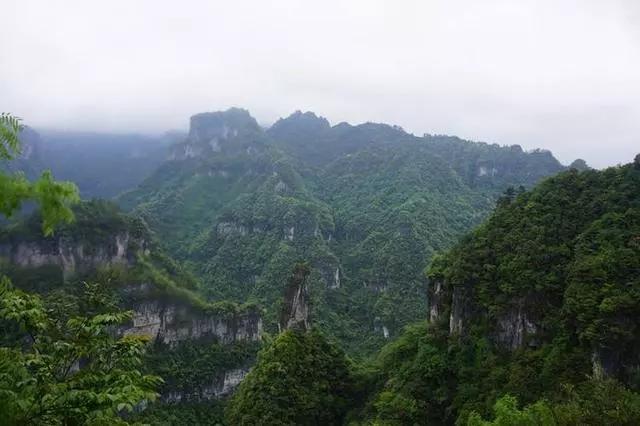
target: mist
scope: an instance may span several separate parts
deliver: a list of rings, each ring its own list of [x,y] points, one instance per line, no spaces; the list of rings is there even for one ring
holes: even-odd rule
[[[2,7],[5,18],[0,30],[0,110],[15,113],[31,126],[85,131],[159,133],[171,129],[186,129],[191,114],[237,106],[247,108],[264,126],[296,110],[312,110],[334,123],[375,121],[396,124],[413,133],[450,134],[473,140],[549,149],[565,164],[580,156],[595,168],[631,161],[639,146],[640,122],[640,4],[633,0],[595,1],[394,1],[307,2],[291,1],[186,1],[112,1],[108,2],[5,0]]]

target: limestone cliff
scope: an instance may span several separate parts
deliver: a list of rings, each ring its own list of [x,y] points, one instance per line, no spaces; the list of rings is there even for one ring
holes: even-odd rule
[[[309,329],[309,296],[307,284],[307,278],[310,272],[309,267],[305,264],[297,264],[288,282],[285,292],[285,296],[279,324],[281,330],[296,329],[305,330]]]
[[[29,286],[32,281],[48,281],[41,291],[56,288],[73,288],[78,279],[92,280],[97,271],[113,268],[114,278],[109,285],[122,308],[132,312],[131,320],[114,330],[117,335],[147,335],[152,342],[150,354],[155,359],[170,359],[195,350],[205,354],[212,346],[217,350],[204,365],[207,371],[184,383],[179,380],[191,366],[185,365],[171,370],[177,378],[166,382],[160,390],[162,400],[166,402],[192,401],[223,397],[231,392],[244,376],[259,346],[262,332],[262,320],[259,309],[254,306],[240,306],[227,302],[212,303],[205,301],[192,291],[198,283],[175,262],[166,256],[142,221],[126,216],[103,202],[83,203],[76,208],[76,223],[60,228],[53,237],[43,237],[37,221],[28,222],[0,234],[0,272],[10,275],[18,286]],[[239,346],[242,357],[233,358]],[[219,357],[226,359],[220,364]]]
[[[220,309],[202,308],[176,298],[169,298],[158,295],[152,284],[141,284],[129,286],[123,290],[123,298],[127,301],[125,306],[133,311],[133,317],[130,323],[121,327],[120,332],[125,335],[131,334],[148,336],[156,342],[175,347],[180,342],[204,339],[217,341],[226,344],[241,342],[253,342],[261,340],[262,322],[258,310],[254,308],[228,312]]]
[[[161,400],[166,403],[197,402],[215,399],[223,398],[231,394],[249,372],[249,368],[240,368],[226,371],[222,371],[200,386],[185,390],[174,389],[161,395]]]
[[[262,131],[256,121],[245,109],[232,108],[226,111],[210,112],[197,114],[191,117],[188,137],[183,142],[176,144],[172,147],[169,159],[174,160],[182,160],[192,158],[203,157],[213,154],[244,150],[248,155],[259,150],[259,146],[252,143],[261,137]]]
[[[531,346],[537,346],[537,335],[540,330],[538,320],[533,312],[535,308],[535,304],[525,298],[516,298],[503,310],[489,315],[478,306],[474,296],[473,286],[467,285],[459,285],[451,286],[442,279],[434,279],[429,283],[428,300],[428,318],[431,323],[445,322],[451,335],[466,335],[478,320],[489,320],[489,326],[492,331],[489,336],[497,346],[514,351],[526,345]]]
[[[0,243],[0,258],[14,265],[24,268],[37,268],[43,266],[57,266],[62,270],[65,278],[72,276],[76,273],[85,273],[100,267],[118,265],[128,265],[133,262],[135,254],[133,248],[145,250],[146,242],[143,238],[134,241],[130,233],[125,230],[120,230],[112,235],[106,236],[100,244],[90,246],[84,241],[73,237],[57,236],[30,241],[26,240],[17,240]]]

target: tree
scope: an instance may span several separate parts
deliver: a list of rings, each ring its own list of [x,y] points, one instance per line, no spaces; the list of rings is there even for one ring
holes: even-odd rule
[[[539,401],[532,405],[520,410],[518,406],[517,398],[509,395],[505,395],[496,402],[494,406],[495,418],[493,421],[484,421],[478,413],[474,412],[471,414],[467,422],[467,426],[553,426],[558,424],[551,408],[545,401]]]
[[[63,425],[88,424],[127,424],[119,415],[157,398],[155,390],[161,379],[139,372],[145,347],[145,339],[133,336],[113,337],[117,325],[130,318],[131,312],[117,312],[100,300],[100,284],[86,285],[84,297],[93,304],[101,304],[104,308],[88,316],[54,316],[52,310],[47,310],[39,296],[27,294],[13,287],[7,278],[0,279],[0,329],[4,340],[0,346],[0,410],[3,424]]]
[[[21,208],[23,203],[27,201],[32,201],[39,205],[43,219],[42,228],[46,235],[52,234],[56,224],[63,222],[71,222],[74,217],[69,205],[79,201],[78,189],[72,182],[58,182],[54,180],[50,171],[44,171],[39,179],[34,182],[30,182],[20,173],[11,175],[0,172],[0,213],[9,218]],[[19,134],[22,128],[19,118],[3,112],[0,116],[0,160],[13,160],[20,152],[20,145]]]
[[[119,415],[158,397],[155,390],[160,381],[158,377],[143,374],[139,371],[145,347],[145,339],[128,336],[116,338],[114,332],[119,324],[131,318],[131,312],[120,312],[103,297],[103,288],[97,284],[85,286],[85,301],[98,310],[89,309],[84,315],[68,311],[66,300],[48,310],[39,296],[29,294],[14,288],[6,277],[0,277],[0,414],[0,424],[66,425],[87,424],[126,424]],[[0,172],[0,214],[9,217],[21,208],[24,201],[33,201],[40,206],[43,233],[50,235],[56,224],[73,221],[74,217],[69,205],[79,201],[78,190],[71,182],[56,182],[48,170],[36,181],[31,183],[21,174],[8,175]],[[0,116],[0,160],[11,160],[20,153],[20,119],[3,112]]]
[[[15,154],[19,152],[19,147],[20,147],[18,135],[22,127],[18,118],[6,113],[0,113],[0,158],[5,159],[11,159]]]
[[[260,352],[257,363],[240,385],[226,409],[227,424],[238,425],[332,425],[341,424],[349,404],[353,398],[353,379],[350,373],[348,360],[340,350],[331,344],[318,332],[313,329],[309,331],[295,330],[288,330],[281,334],[267,347]]]

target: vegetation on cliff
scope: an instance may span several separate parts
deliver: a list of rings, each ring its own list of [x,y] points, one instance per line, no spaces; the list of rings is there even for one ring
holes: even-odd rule
[[[496,425],[522,418],[522,424],[634,424],[640,421],[638,379],[640,336],[637,321],[640,310],[640,168],[632,164],[601,171],[568,171],[548,179],[529,192],[507,191],[488,220],[444,255],[435,259],[428,271],[430,286],[430,324],[411,327],[396,341],[384,348],[376,361],[380,386],[363,410],[363,416],[377,421],[404,424],[428,422],[436,424],[481,424],[480,417],[490,417],[495,403]],[[527,408],[520,412],[513,397]]]
[[[404,325],[421,319],[426,308],[426,291],[422,273],[434,253],[447,248],[487,215],[499,194],[510,185],[532,185],[541,178],[564,168],[548,151],[524,152],[520,147],[503,147],[440,136],[415,137],[396,126],[371,123],[354,126],[344,123],[334,126],[312,113],[296,113],[263,132],[245,110],[233,109],[222,112],[194,115],[189,136],[174,148],[174,159],[165,163],[136,189],[118,198],[120,205],[141,215],[164,243],[171,255],[182,261],[202,280],[204,293],[214,300],[254,301],[265,307],[265,328],[275,332],[278,320],[279,298],[290,269],[299,261],[308,261],[312,269],[310,278],[317,326],[340,342],[353,355],[370,354],[382,346],[388,337],[396,336]]]
[[[317,330],[305,331],[297,329],[285,331],[259,353],[257,363],[241,384],[226,408],[226,420],[228,424],[239,425],[267,424],[272,425],[340,425],[349,407],[353,402],[354,383],[350,371],[350,365],[343,352],[330,342]]]

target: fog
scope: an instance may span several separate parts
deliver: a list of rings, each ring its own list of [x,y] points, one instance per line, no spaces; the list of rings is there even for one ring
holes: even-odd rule
[[[640,147],[640,2],[635,0],[343,1],[161,1],[157,0],[63,1],[2,0],[0,35],[0,110],[18,114],[29,126],[79,130],[156,133],[186,127],[191,114],[237,106],[247,108],[265,126],[295,110],[311,110],[328,118],[332,123],[373,121],[397,124],[414,133],[451,134],[473,140],[548,148],[565,164],[580,156],[596,168],[631,160]]]

